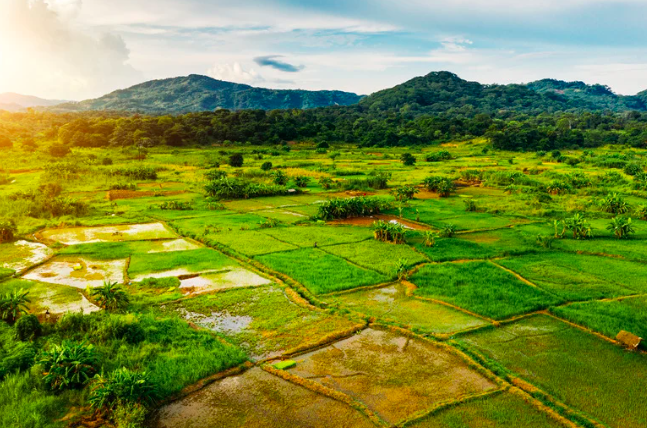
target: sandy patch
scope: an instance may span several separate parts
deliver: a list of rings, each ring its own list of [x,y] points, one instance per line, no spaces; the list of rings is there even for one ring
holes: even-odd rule
[[[67,285],[73,287],[82,289],[102,286],[105,281],[122,283],[124,279],[123,275],[126,264],[126,259],[115,260],[111,261],[92,261],[81,258],[66,258],[62,259],[54,259],[28,272],[22,278],[38,281],[50,283]]]
[[[109,226],[50,229],[42,232],[42,236],[46,239],[59,242],[68,245],[73,245],[86,243],[109,242],[176,238],[177,236],[169,230],[161,223],[150,223],[146,224],[122,225]]]
[[[243,268],[233,268],[225,272],[202,273],[198,276],[189,279],[181,280],[180,288],[193,292],[205,292],[215,290],[235,288],[260,286],[270,284],[271,281]]]

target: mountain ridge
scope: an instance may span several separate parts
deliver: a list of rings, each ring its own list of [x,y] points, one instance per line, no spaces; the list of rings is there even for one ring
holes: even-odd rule
[[[67,103],[56,106],[53,111],[115,110],[130,112],[153,113],[183,113],[214,110],[221,108],[234,110],[251,109],[261,109],[266,110],[296,108],[312,108],[336,105],[350,105],[358,102],[363,96],[352,93],[340,91],[315,91],[260,88],[248,85],[214,79],[204,75],[190,74],[192,75],[148,81],[131,87],[115,91],[98,98],[74,103]]]

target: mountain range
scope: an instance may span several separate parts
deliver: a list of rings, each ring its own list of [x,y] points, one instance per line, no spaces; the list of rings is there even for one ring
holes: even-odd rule
[[[182,113],[215,110],[219,108],[235,110],[248,109],[303,109],[339,105],[348,105],[357,103],[362,97],[357,94],[339,91],[318,91],[269,89],[218,80],[199,75],[189,75],[189,76],[150,81],[125,89],[116,91],[99,98],[75,103],[66,103],[56,107],[55,111],[119,110],[118,111],[149,113]]]
[[[41,107],[48,107],[60,104],[66,102],[61,100],[49,100],[40,98],[33,96],[29,96],[13,93],[4,93],[0,95],[0,110],[5,110],[13,112],[23,111],[28,108]]]
[[[237,110],[248,109],[305,109],[332,106],[346,106],[358,104],[359,108],[380,112],[404,112],[416,115],[425,114],[453,113],[469,115],[513,111],[535,114],[543,112],[572,111],[647,111],[647,90],[632,96],[616,95],[605,85],[589,85],[582,82],[568,82],[552,79],[545,79],[525,84],[487,85],[465,80],[450,72],[441,71],[414,78],[397,86],[374,93],[366,97],[347,92],[267,89],[213,79],[207,76],[195,75],[150,81],[110,93],[99,98],[77,102],[64,102],[10,94],[0,94],[0,110],[18,111],[30,107],[44,107],[53,112],[67,112],[109,110],[135,113],[156,114],[175,114],[223,109]]]

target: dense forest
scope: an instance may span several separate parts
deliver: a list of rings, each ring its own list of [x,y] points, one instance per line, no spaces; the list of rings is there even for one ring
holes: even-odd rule
[[[526,151],[551,150],[565,148],[590,148],[610,144],[617,144],[644,147],[647,141],[647,112],[628,108],[623,110],[574,108],[578,100],[551,92],[547,88],[559,87],[559,81],[535,82],[538,92],[523,85],[487,86],[465,81],[450,73],[441,72],[414,79],[400,86],[368,96],[358,104],[307,109],[259,110],[233,110],[223,109],[174,115],[143,115],[124,112],[93,112],[61,113],[31,110],[25,113],[0,113],[0,146],[34,150],[38,147],[51,146],[55,152],[64,153],[70,147],[140,146],[145,148],[161,145],[176,146],[248,143],[254,145],[277,145],[292,141],[312,141],[320,144],[341,142],[366,147],[380,147],[426,145],[485,136],[495,149]],[[590,104],[595,96],[607,103],[614,98],[616,107],[622,103],[641,102],[639,96],[618,98],[605,87],[581,86],[577,82],[566,88]],[[575,86],[590,95],[574,92]]]

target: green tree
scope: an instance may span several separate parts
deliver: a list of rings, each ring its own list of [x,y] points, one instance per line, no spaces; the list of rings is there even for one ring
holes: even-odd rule
[[[30,299],[27,297],[29,293],[22,289],[18,289],[7,293],[0,297],[0,317],[12,325],[21,314],[27,313],[28,309],[27,303],[31,303]]]
[[[244,158],[242,154],[240,153],[236,153],[229,156],[229,165],[233,167],[242,167],[244,162]]]
[[[402,154],[400,159],[403,165],[406,166],[413,166],[416,162],[416,158],[410,153],[405,153],[403,154]]]

